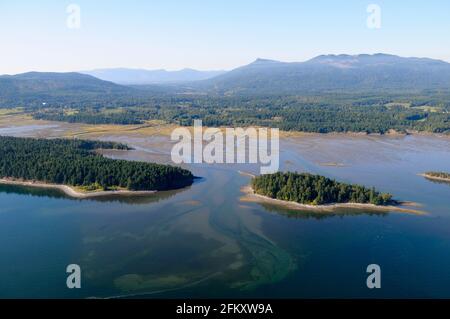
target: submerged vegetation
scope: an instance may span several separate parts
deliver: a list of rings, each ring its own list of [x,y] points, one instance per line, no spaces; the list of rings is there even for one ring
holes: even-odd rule
[[[356,203],[380,205],[385,205],[393,203],[392,195],[385,193],[381,193],[372,188],[368,188],[358,185],[341,183],[319,175],[312,175],[307,173],[279,172],[277,173],[258,176],[252,179],[252,187],[255,193],[261,195],[280,200],[297,202],[301,204],[316,205],[343,203]]]
[[[169,190],[191,185],[193,181],[193,176],[191,172],[177,167],[141,162],[109,159],[95,152],[96,149],[118,149],[125,150],[129,148],[125,145],[111,142],[105,142],[78,140],[56,139],[48,140],[42,139],[7,137],[0,137],[0,178],[7,178],[29,180],[34,180],[42,182],[77,186],[86,191],[91,191],[99,189],[108,190],[121,189],[134,190]]]

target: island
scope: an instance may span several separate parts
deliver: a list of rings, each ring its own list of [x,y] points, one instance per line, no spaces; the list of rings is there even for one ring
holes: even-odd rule
[[[443,172],[429,171],[431,172],[426,172],[422,174],[419,174],[429,179],[434,180],[446,182],[450,183],[450,173]]]
[[[338,182],[323,176],[306,173],[288,172],[279,172],[272,174],[266,174],[258,176],[253,176],[249,186],[242,188],[242,191],[247,195],[240,199],[243,201],[262,202],[280,205],[294,209],[322,211],[333,211],[337,208],[360,208],[387,211],[396,211],[419,214],[423,214],[424,212],[407,208],[398,207],[399,205],[408,206],[415,206],[418,204],[407,202],[399,202],[393,199],[391,194],[379,192],[373,188],[368,188],[360,185]]]
[[[319,175],[314,175],[306,173],[297,173],[289,172],[283,173],[279,172],[274,174],[268,174],[255,177],[252,180],[252,187],[255,193],[272,198],[287,201],[292,201],[302,204],[317,205],[343,203],[347,203],[351,202],[364,204],[385,205],[393,203],[391,194],[377,192],[374,188],[367,188],[363,186],[341,183]]]
[[[9,137],[0,137],[0,183],[39,187],[57,188],[74,197],[84,197],[101,196],[111,194],[144,194],[159,191],[183,188],[192,184],[194,177],[190,171],[178,167],[144,162],[109,159],[95,151],[102,149],[108,149],[129,150],[128,146],[119,143],[70,139],[44,139]]]

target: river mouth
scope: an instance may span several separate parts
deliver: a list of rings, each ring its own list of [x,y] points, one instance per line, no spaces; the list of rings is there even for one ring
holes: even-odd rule
[[[396,198],[421,203],[429,216],[416,216],[348,210],[322,217],[307,211],[297,215],[276,207],[240,201],[242,187],[248,184],[249,177],[240,175],[239,170],[257,174],[260,168],[255,165],[182,165],[201,178],[189,188],[142,198],[72,200],[50,190],[32,190],[0,185],[0,239],[4,244],[0,249],[0,278],[3,288],[0,295],[4,297],[143,297],[153,298],[174,297],[268,297],[355,297],[374,296],[365,287],[365,266],[377,262],[386,269],[385,288],[375,297],[450,297],[450,234],[450,198],[447,185],[432,183],[416,174],[431,170],[450,171],[450,144],[448,139],[430,136],[373,137],[313,136],[281,139],[281,169],[303,171],[324,175],[344,181],[371,186],[395,194]],[[133,151],[104,151],[104,155],[113,158],[148,161],[170,164],[171,143],[166,135],[145,136],[121,133],[91,137],[128,143]],[[64,288],[66,278],[65,267],[73,263],[79,264],[83,271],[83,289],[75,292]],[[69,129],[62,124],[58,127],[45,127],[44,131],[50,136],[65,135]],[[11,135],[42,136],[43,130],[28,129],[21,132],[17,130]],[[21,269],[21,277],[14,276],[16,269]]]

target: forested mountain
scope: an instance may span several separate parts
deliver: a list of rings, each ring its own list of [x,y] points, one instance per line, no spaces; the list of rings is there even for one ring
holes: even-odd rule
[[[81,73],[90,75],[103,80],[126,85],[139,85],[154,84],[175,83],[196,81],[209,79],[222,74],[226,71],[200,71],[192,69],[185,69],[176,71],[156,70],[135,69],[121,68],[115,68],[113,69],[100,69],[88,71],[82,71]]]
[[[125,188],[131,190],[166,190],[184,187],[192,184],[194,177],[190,171],[177,167],[143,162],[109,159],[95,152],[95,149],[101,148],[105,149],[109,148],[126,149],[125,145],[108,142],[98,142],[78,140],[56,139],[49,140],[45,139],[6,137],[0,137],[0,178],[12,178],[28,180],[35,180],[43,182],[76,186],[83,186],[86,190]]]
[[[70,90],[73,92],[92,93],[110,93],[123,90],[128,90],[125,87],[106,81],[101,80],[89,75],[72,72],[68,73],[36,72],[30,72],[26,73],[13,75],[6,75],[0,76],[0,81],[2,92],[9,91],[12,93],[24,94],[22,93],[45,93],[49,94],[54,90]]]
[[[319,175],[313,175],[306,173],[297,173],[287,172],[285,173],[279,172],[277,173],[258,176],[252,179],[252,187],[255,193],[269,197],[281,200],[299,202],[297,203],[315,205],[339,203],[369,203],[377,205],[385,205],[392,202],[392,195],[385,193],[381,193],[372,188],[367,188],[363,186],[351,184],[341,183]]]
[[[363,55],[325,55],[317,57],[305,62],[288,63],[276,61],[259,59],[248,65],[236,69],[207,81],[203,81],[200,86],[207,90],[222,94],[239,94],[243,95],[250,94],[299,94],[311,92],[352,92],[359,91],[363,92],[384,91],[394,92],[403,91],[413,91],[447,89],[450,87],[450,64],[439,60],[416,58],[406,58],[384,54]]]

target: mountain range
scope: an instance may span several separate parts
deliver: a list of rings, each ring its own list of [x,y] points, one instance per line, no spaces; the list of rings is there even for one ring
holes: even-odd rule
[[[120,95],[125,98],[128,96],[166,92],[168,94],[188,92],[193,93],[227,95],[294,95],[312,92],[316,93],[329,92],[369,92],[373,91],[402,92],[430,90],[448,90],[450,86],[450,64],[443,61],[424,58],[407,58],[384,54],[362,55],[321,55],[305,62],[283,62],[271,60],[258,59],[252,63],[227,72],[219,71],[204,72],[186,69],[178,72],[120,69],[91,71],[90,74],[72,73],[53,73],[31,72],[22,74],[0,76],[0,104],[18,100],[26,102],[34,98],[44,99],[54,97],[98,96],[103,99]],[[131,87],[123,84],[154,83],[150,85]]]
[[[102,80],[109,81],[119,84],[128,85],[139,85],[158,84],[179,83],[206,80],[225,73],[225,71],[200,71],[192,69],[185,69],[177,71],[167,71],[162,69],[158,70],[131,69],[125,68],[115,68],[113,69],[98,69],[90,71],[82,71],[81,73],[90,75]]]

